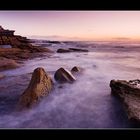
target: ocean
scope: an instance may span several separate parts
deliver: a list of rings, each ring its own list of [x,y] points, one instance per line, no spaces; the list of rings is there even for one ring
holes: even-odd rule
[[[121,103],[118,99],[111,95],[111,90],[109,86],[110,80],[115,79],[125,80],[140,79],[140,43],[109,42],[67,42],[47,43],[47,41],[36,41],[35,44],[43,47],[47,47],[55,52],[48,55],[44,55],[41,57],[28,60],[24,63],[22,67],[16,69],[8,70],[1,72],[3,74],[7,76],[4,79],[0,80],[0,128],[96,128],[138,128],[139,126],[135,123],[128,120],[126,113]],[[54,88],[52,92],[47,96],[41,99],[37,105],[30,110],[26,110],[18,113],[15,109],[20,96],[27,87],[31,78],[31,74],[36,67],[43,67],[47,73],[51,76],[54,82]],[[63,84],[57,83],[54,79],[54,75],[55,71],[61,67],[71,70],[75,66],[81,67],[83,71],[75,76],[77,80],[71,84],[67,83]],[[89,50],[89,52],[81,52],[59,53],[56,52],[60,48],[81,48]],[[62,88],[59,88],[61,84]]]

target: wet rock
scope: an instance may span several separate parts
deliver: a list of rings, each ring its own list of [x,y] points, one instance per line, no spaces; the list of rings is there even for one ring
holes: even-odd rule
[[[56,81],[63,82],[61,83],[66,82],[67,82],[71,83],[75,81],[76,79],[72,74],[71,72],[66,69],[62,68],[59,68],[55,73],[54,77]]]
[[[10,59],[9,59],[2,57],[0,57],[0,71],[4,70],[11,69],[19,67],[19,64],[15,62],[17,61]]]
[[[40,56],[38,57],[43,57],[41,56],[46,54],[47,51],[47,55],[51,55],[49,54],[53,51],[48,50],[50,49],[38,47],[33,47],[29,45],[31,47],[26,46],[28,45],[23,46],[25,45],[21,46],[18,48],[19,47],[15,48],[17,47],[13,48],[5,48],[7,49],[3,48],[0,48],[0,57],[2,57],[15,60],[23,60],[32,58]]]
[[[53,87],[53,83],[51,78],[50,77],[45,71],[44,69],[39,67],[40,68],[36,68],[33,73],[32,76],[31,80],[27,88],[21,96],[18,104],[19,105],[19,109],[24,108],[30,107],[40,99],[40,98],[49,94]]]
[[[61,85],[59,86],[57,87],[59,88],[63,88],[63,86]]]
[[[94,68],[98,68],[97,67],[94,63],[93,66]]]
[[[16,45],[15,48],[18,48],[22,50],[27,50],[31,53],[42,52],[53,52],[47,48],[40,47],[34,46],[28,43],[21,43],[20,45]]]
[[[115,46],[115,48],[126,48],[123,46]]]
[[[49,52],[53,52],[47,48],[39,47],[40,46],[35,46],[31,44],[30,45],[30,40],[25,37],[23,37],[19,35],[14,35],[14,31],[12,30],[6,30],[0,26],[0,45],[3,45],[1,46],[0,47],[0,57],[3,57],[16,60],[19,59],[26,59],[31,58],[29,57],[33,54],[31,53]],[[8,47],[8,48],[5,47],[9,46]]]
[[[74,66],[71,70],[72,74],[74,72],[80,72],[81,70],[81,68],[76,66]]]
[[[62,53],[75,52],[88,52],[88,50],[84,49],[74,48],[71,48],[67,49],[59,49],[58,48],[57,53]]]
[[[57,53],[67,53],[72,51],[65,49],[64,49],[59,49],[58,48]]]
[[[136,79],[137,80],[124,81],[126,80],[112,80],[110,81],[111,93],[116,96],[120,98],[123,103],[125,111],[126,111],[128,118],[129,119],[134,120],[140,122],[140,80]]]
[[[86,49],[72,48],[69,48],[70,51],[79,52],[88,52],[88,50]]]
[[[6,76],[1,74],[0,75],[0,79],[4,78]]]
[[[61,42],[59,41],[51,41],[47,40],[49,41],[43,41],[43,43],[50,43],[57,44],[61,44]]]

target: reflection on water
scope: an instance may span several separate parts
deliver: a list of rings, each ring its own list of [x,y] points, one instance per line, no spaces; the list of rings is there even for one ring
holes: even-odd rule
[[[104,46],[94,47],[92,48],[90,43],[90,52],[84,53],[63,53],[65,54],[54,53],[51,57],[47,57],[42,59],[38,58],[31,60],[25,62],[25,66],[16,69],[3,72],[7,77],[0,81],[0,87],[1,91],[0,96],[0,127],[8,127],[17,128],[21,127],[36,128],[116,128],[137,127],[133,123],[127,120],[127,117],[120,102],[115,98],[111,96],[110,91],[109,83],[111,79],[124,79],[128,80],[133,79],[138,79],[140,76],[139,70],[140,68],[140,57],[138,52],[139,48],[134,49],[134,48],[109,47],[104,48]],[[81,74],[76,75],[77,79],[75,83],[71,84],[63,84],[61,89],[56,81],[55,84],[55,88],[50,95],[42,99],[40,103],[31,110],[23,112],[16,112],[15,109],[16,104],[20,96],[29,83],[31,76],[31,74],[36,67],[42,67],[50,74],[52,79],[55,72],[58,68],[62,67],[66,68],[70,70],[75,65],[83,68],[84,69]],[[128,50],[123,52],[122,49]],[[56,45],[54,51],[57,47]]]

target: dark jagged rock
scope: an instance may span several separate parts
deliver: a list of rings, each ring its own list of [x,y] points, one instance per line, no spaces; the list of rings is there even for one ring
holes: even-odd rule
[[[88,52],[88,50],[84,49],[74,48],[71,48],[67,49],[58,49],[57,51],[58,53],[62,53],[75,52]]]
[[[28,87],[21,96],[19,101],[18,108],[19,109],[30,107],[40,99],[41,97],[49,94],[53,87],[53,82],[49,75],[47,74],[43,68],[36,68],[33,73],[32,76],[31,80]]]
[[[0,27],[0,45],[9,45],[16,46],[21,44],[22,43],[30,43],[28,42],[29,40],[25,37],[23,37],[18,35],[14,35],[14,32],[16,31],[12,30],[5,30],[4,27],[3,29],[1,25]]]
[[[140,122],[140,80],[136,79],[137,80],[124,81],[126,80],[112,80],[110,81],[111,93],[114,95],[119,97],[122,101],[125,109],[127,113],[129,119],[134,120]]]
[[[69,48],[70,51],[77,52],[87,52],[89,51],[85,49],[73,48]]]
[[[59,49],[58,48],[57,53],[67,53],[72,51],[65,49],[64,49]]]
[[[74,66],[71,70],[72,74],[74,72],[80,72],[81,70],[81,68],[76,66]]]
[[[59,41],[52,41],[48,40],[47,42],[47,40],[42,42],[46,43],[50,43],[57,44],[61,44],[61,42]]]
[[[66,69],[62,68],[59,68],[55,73],[54,77],[56,81],[63,82],[61,83],[66,82],[67,82],[71,83],[75,81],[76,79],[71,73],[71,72]]]

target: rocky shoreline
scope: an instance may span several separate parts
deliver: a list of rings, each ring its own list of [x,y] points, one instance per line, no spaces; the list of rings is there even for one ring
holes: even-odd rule
[[[32,45],[30,40],[25,37],[20,36],[16,36],[12,35],[14,36],[6,36],[8,37],[1,36],[0,39],[0,45],[9,45],[12,47],[10,48],[0,48],[0,71],[2,71],[10,69],[14,69],[20,67],[22,63],[23,62],[29,59],[31,59],[35,57],[42,57],[43,55],[47,55],[51,53],[52,51],[46,48],[41,47]],[[22,94],[21,94],[17,104],[17,108],[18,108],[20,112],[22,109],[28,109],[38,102],[43,96],[48,96],[51,92],[52,89],[56,86],[48,73],[46,73],[44,68],[40,67],[38,67],[32,72],[32,77],[26,89],[22,90]],[[136,79],[137,80],[132,80],[128,81],[124,80],[111,80],[110,83],[111,90],[111,94],[120,98],[122,102],[124,108],[128,117],[128,119],[133,120],[137,122],[140,122],[140,107],[139,109],[140,103],[140,80]],[[74,66],[70,71],[65,68],[61,67],[57,70],[55,69],[54,79],[57,85],[61,84],[61,85],[58,87],[63,89],[62,84],[68,83],[72,84],[73,83],[77,80],[77,76],[82,72],[82,68],[80,67]],[[88,52],[88,50],[84,49],[70,48],[66,49],[60,48],[55,52],[59,53]],[[4,79],[5,75],[0,74],[0,79]],[[58,43],[60,42],[56,42],[54,43]]]
[[[45,55],[50,54],[51,51],[50,50],[45,48],[46,49],[42,48],[37,51],[36,52],[36,47],[33,47],[33,51],[35,48],[35,52],[29,52],[31,51],[27,49],[27,50],[15,48],[7,48],[9,49],[0,48],[0,71],[7,70],[7,69],[11,69],[19,67],[21,63],[29,59],[32,59],[36,57],[41,57]]]
[[[21,66],[20,64],[24,61],[35,57],[40,57],[44,54],[52,53],[52,51],[47,48],[44,48],[40,46],[35,46],[29,43],[31,42],[31,41],[25,37],[12,35],[13,31],[10,31],[4,30],[1,26],[2,34],[4,34],[8,32],[8,35],[6,36],[0,36],[0,46],[1,44],[0,51],[0,71],[17,68]],[[39,67],[35,69],[32,74],[32,77],[28,86],[25,90],[21,95],[18,103],[17,104],[17,109],[20,111],[25,108],[29,108],[37,102],[41,97],[49,94],[53,87],[53,81],[50,76],[50,75],[45,72],[44,68],[40,67]],[[57,82],[63,83],[67,82],[70,83],[76,80],[72,73],[70,73],[72,72],[74,73],[80,71],[80,67],[75,67],[77,66],[73,67],[71,71],[68,70],[63,68],[58,69],[55,73],[54,78]],[[0,75],[0,79],[4,78],[5,76],[1,74]],[[78,49],[74,49],[74,51],[82,51],[84,50]],[[9,48],[9,45],[10,46],[12,47]],[[7,46],[4,45],[8,45],[8,48]],[[10,37],[9,35],[10,33]]]
[[[39,46],[35,46],[29,43],[31,42],[31,41],[25,37],[14,35],[10,35],[10,37],[8,33],[8,35],[1,35],[0,38],[0,46],[3,46],[1,47],[0,48],[0,71],[6,70],[9,69],[16,68],[20,66],[21,61],[25,61],[25,60],[34,58],[35,57],[39,57],[43,55],[44,54],[52,52],[52,51],[47,48],[44,48]],[[3,48],[8,45],[11,48]],[[4,31],[6,30],[2,29],[1,33],[6,32]]]

